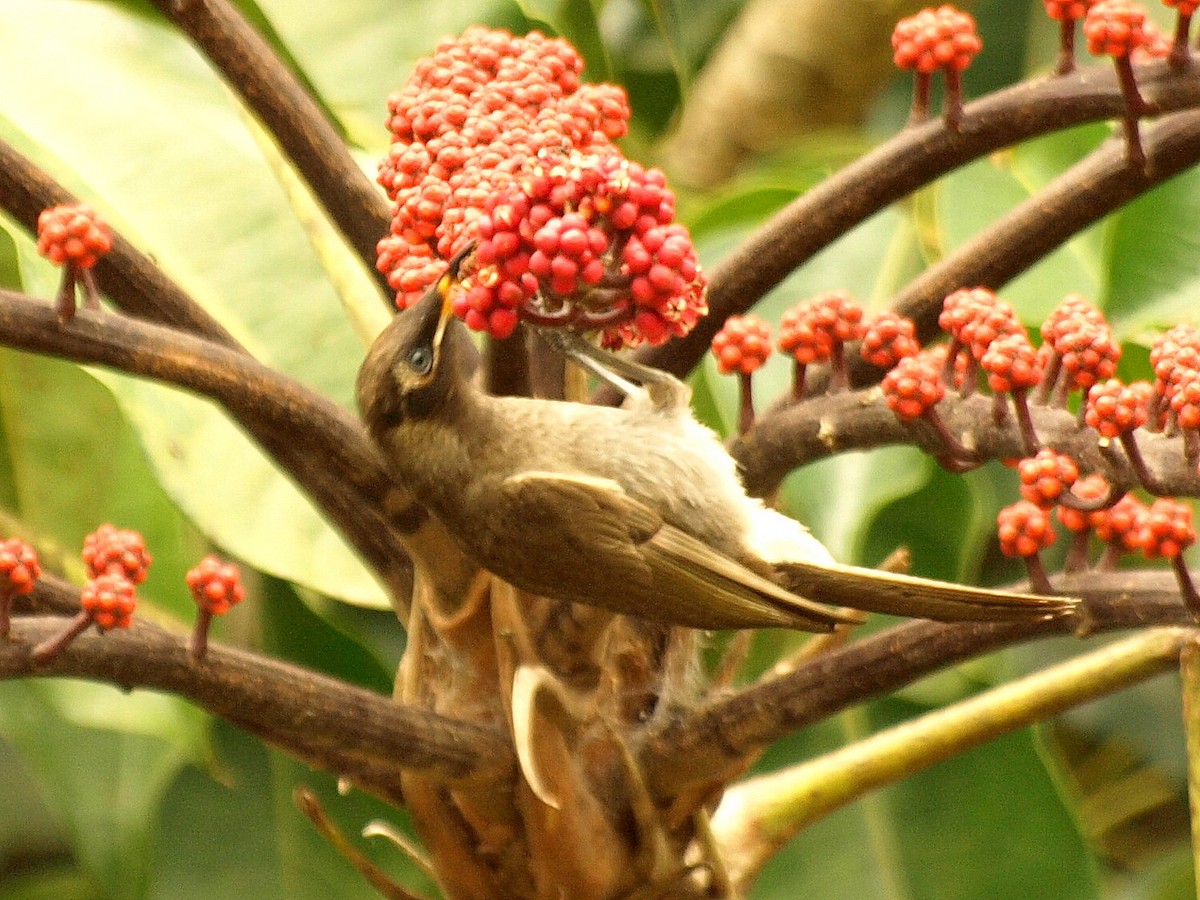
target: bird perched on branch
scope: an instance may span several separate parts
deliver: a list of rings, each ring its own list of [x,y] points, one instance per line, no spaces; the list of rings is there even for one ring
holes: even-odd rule
[[[783,627],[820,631],[861,620],[861,613],[825,606],[821,601],[858,609],[940,619],[1032,619],[1065,613],[1073,600],[980,589],[839,564],[802,525],[747,496],[732,460],[715,434],[691,415],[689,387],[671,376],[606,354],[573,333],[547,334],[570,358],[626,392],[621,409],[562,401],[486,395],[473,381],[477,355],[464,324],[453,316],[450,298],[464,253],[421,300],[395,318],[374,343],[358,377],[358,401],[370,433],[383,452],[392,475],[438,518],[480,565],[521,590],[560,600],[587,604],[646,619],[698,628]]]

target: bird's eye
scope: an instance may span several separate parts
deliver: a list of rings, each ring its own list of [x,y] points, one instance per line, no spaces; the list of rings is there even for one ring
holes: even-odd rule
[[[434,356],[431,348],[424,346],[419,346],[410,351],[408,358],[408,365],[418,375],[427,375],[432,370],[433,366]]]

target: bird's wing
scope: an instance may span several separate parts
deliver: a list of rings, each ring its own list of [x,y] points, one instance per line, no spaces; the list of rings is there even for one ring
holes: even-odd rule
[[[806,563],[789,562],[774,565],[783,583],[813,599],[868,611],[945,621],[1027,621],[1067,614],[1077,609],[1079,601],[1070,597],[1035,595],[974,587],[830,562]]]
[[[630,496],[614,481],[589,476],[533,471],[508,477],[487,492],[490,540],[479,547],[484,565],[517,587],[555,598],[592,604],[648,619],[700,628],[781,626],[828,632],[837,623],[861,621],[794,595],[682,531],[664,523],[656,512]]]

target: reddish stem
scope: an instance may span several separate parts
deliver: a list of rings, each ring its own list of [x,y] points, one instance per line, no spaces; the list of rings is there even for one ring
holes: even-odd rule
[[[839,340],[834,340],[831,351],[831,366],[832,376],[830,382],[830,392],[845,390],[849,387],[849,382],[844,349],[844,344]]]
[[[91,614],[85,610],[81,610],[69,623],[65,629],[58,635],[48,639],[35,647],[32,652],[32,657],[35,662],[41,664],[47,663],[56,657],[68,647],[70,643],[92,624]]]
[[[1088,553],[1091,529],[1089,528],[1082,531],[1072,532],[1071,543],[1064,562],[1064,572],[1078,572],[1086,570],[1088,562]]]
[[[15,595],[10,591],[0,592],[0,639],[7,639],[10,633],[11,627],[11,608]]]
[[[1035,553],[1029,556],[1023,557],[1027,570],[1031,589],[1036,593],[1047,595],[1055,593],[1050,583],[1044,566],[1039,555]]]
[[[965,446],[949,429],[945,422],[935,408],[931,407],[923,413],[923,417],[937,432],[947,452],[943,455],[937,455],[937,461],[947,470],[955,472],[964,472],[977,467],[982,463],[978,455]]]
[[[963,349],[963,344],[958,338],[952,336],[949,343],[942,372],[942,379],[947,388],[952,389],[956,388],[955,373],[955,363],[958,355]]]
[[[1156,107],[1146,101],[1140,93],[1133,70],[1130,56],[1113,57],[1126,106],[1126,113],[1122,120],[1126,136],[1127,158],[1130,165],[1134,170],[1146,172],[1146,159],[1140,136],[1138,121],[1142,116],[1149,115],[1156,111]]]
[[[739,377],[740,389],[739,435],[745,434],[754,423],[755,415],[752,391],[752,374],[743,372]]]
[[[909,126],[919,125],[927,121],[929,117],[930,100],[932,77],[931,73],[916,72],[914,82],[913,101],[908,122]]]
[[[793,368],[792,391],[792,400],[798,402],[804,399],[806,391],[806,376],[807,364],[795,360]]]
[[[1055,71],[1058,76],[1068,74],[1075,69],[1075,53],[1074,49],[1075,39],[1075,26],[1076,20],[1072,18],[1064,18],[1060,23],[1060,49]]]
[[[60,323],[66,325],[74,319],[77,307],[76,296],[76,286],[77,272],[74,266],[68,263],[64,265],[59,290],[56,296],[55,307]]]
[[[1138,445],[1133,431],[1120,434],[1119,438],[1136,476],[1141,485],[1149,492],[1157,496],[1163,496],[1169,493],[1169,489],[1162,484],[1153,473],[1151,473]]]
[[[1062,362],[1062,356],[1056,352],[1052,352],[1048,363],[1044,371],[1043,376],[1033,396],[1034,403],[1045,404],[1049,398],[1052,389],[1060,377]]]
[[[193,663],[199,663],[205,658],[207,650],[208,634],[212,619],[212,612],[202,607],[198,611],[189,646],[189,656]]]
[[[1183,70],[1188,68],[1191,62],[1188,42],[1190,23],[1193,13],[1185,14],[1181,12],[1177,18],[1176,28],[1171,52],[1168,58],[1169,65],[1176,70]]]
[[[1019,427],[1027,456],[1034,456],[1041,448],[1029,407],[1028,402],[1028,389],[1023,387],[1012,388],[1011,394]]]
[[[101,309],[99,289],[93,273],[91,269],[83,269],[78,273],[79,280],[82,284],[83,292],[84,306],[90,310],[97,311]]]

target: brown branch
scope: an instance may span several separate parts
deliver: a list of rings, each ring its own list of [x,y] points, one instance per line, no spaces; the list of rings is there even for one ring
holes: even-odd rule
[[[1080,616],[1050,619],[1039,622],[950,624],[916,620],[881,631],[800,664],[788,674],[764,680],[732,696],[723,697],[645,736],[639,754],[648,782],[659,797],[672,797],[689,784],[715,782],[768,744],[853,705],[895,690],[939,669],[1020,641],[1071,633],[1077,630],[1087,633],[1153,625],[1194,625],[1181,600],[1171,571],[1141,570],[1116,573],[1088,573],[1057,578],[1054,587],[1065,593],[1088,598]]]
[[[112,248],[99,262],[93,271],[100,288],[118,307],[134,316],[205,336],[211,340],[233,347],[239,346],[230,333],[163,272],[151,259],[140,252],[122,235],[114,230]],[[0,140],[0,205],[32,234],[36,234],[37,220],[42,210],[59,204],[77,202],[78,199],[8,144]]]
[[[69,676],[107,682],[127,689],[144,688],[177,694],[314,766],[350,779],[355,785],[397,805],[402,805],[401,774],[415,772],[434,780],[481,783],[511,779],[515,765],[512,749],[502,732],[398,704],[390,698],[293,665],[218,644],[211,645],[204,663],[196,666],[189,661],[186,637],[142,621],[129,629],[101,633],[89,629],[49,663],[37,665],[31,657],[31,648],[62,631],[63,619],[56,617],[19,617],[13,620],[12,640],[0,643],[0,678]]]
[[[445,561],[462,557],[445,535],[431,534],[430,519],[407,491],[391,482],[361,427],[325,434],[311,422],[300,428],[257,419],[257,408],[236,390],[220,399],[231,415],[310,495],[388,585],[394,599],[403,606],[413,587],[408,556],[425,554],[433,572],[449,570]],[[96,266],[104,291],[123,312],[199,335],[230,348],[252,362],[249,354],[176,283],[118,233],[113,234],[113,250]],[[58,184],[10,147],[0,141],[0,204],[34,233],[38,213],[46,206],[75,199]],[[47,353],[56,353],[52,345],[40,350],[37,340],[54,342],[53,333],[68,334],[57,326],[37,337],[37,318],[23,324],[27,342],[12,345]],[[112,362],[96,358],[104,364],[124,369],[134,357],[149,365],[144,356],[148,349],[127,345],[128,352]],[[299,406],[335,408],[327,399],[307,391]],[[355,467],[334,466],[347,453]],[[236,367],[234,355],[225,355],[220,365]],[[169,343],[183,331],[161,332]],[[389,515],[378,512],[379,500],[385,500]],[[254,364],[253,371],[267,377],[265,367]],[[11,292],[4,294],[9,301],[24,297]],[[453,572],[454,587],[461,581],[461,572]]]
[[[301,466],[300,472],[321,474],[305,485],[325,511],[401,598],[406,597],[411,576],[406,557],[411,552],[429,561],[429,571],[441,589],[454,594],[470,576],[460,551],[436,522],[423,515],[407,515],[408,508],[420,511],[407,492],[393,483],[358,420],[330,400],[240,352],[182,332],[122,316],[81,310],[69,326],[60,325],[50,304],[13,292],[0,290],[0,344],[84,363],[97,364],[179,386],[219,402],[256,437],[263,436],[266,448],[286,447],[286,459]]]
[[[789,472],[806,463],[847,451],[871,449],[891,444],[911,444],[936,457],[944,448],[937,431],[923,423],[903,424],[887,406],[877,387],[820,396],[796,404],[776,406],[760,417],[749,431],[731,444],[730,452],[738,462],[748,491],[758,497],[770,496]],[[1117,491],[1141,486],[1136,472],[1123,453],[1104,453],[1095,430],[1080,426],[1076,416],[1060,408],[1033,406],[1030,411],[1041,444],[1071,455],[1085,472],[1101,472]],[[935,407],[951,432],[966,440],[980,458],[1002,460],[1026,456],[1020,431],[1011,418],[997,424],[991,414],[993,397],[979,394],[966,397],[950,393]],[[1185,456],[1182,438],[1142,429],[1137,432],[1138,446],[1163,496],[1200,496],[1200,477]]]
[[[707,352],[712,337],[729,315],[747,310],[794,269],[866,218],[915,190],[963,164],[1029,138],[1092,121],[1121,118],[1125,105],[1115,74],[1110,67],[1095,66],[1061,77],[1023,82],[966,105],[959,132],[948,130],[940,119],[904,131],[806,192],[770,219],[716,266],[710,274],[709,304],[712,311],[686,338],[639,352],[638,360],[681,375],[689,371]],[[1139,82],[1146,97],[1167,112],[1200,105],[1200,72],[1173,74],[1165,63],[1153,63],[1138,68]]]
[[[945,295],[962,286],[982,286],[997,289],[1082,230],[1157,185],[1200,162],[1200,112],[1190,111],[1168,116],[1142,129],[1141,135],[1148,162],[1148,174],[1128,164],[1124,139],[1116,136],[1062,174],[1029,199],[1015,207],[941,261],[922,272],[893,298],[893,310],[914,319],[922,342],[939,333],[937,319]],[[856,358],[859,383],[868,366]]]
[[[190,37],[270,131],[333,220],[383,287],[385,299],[394,296],[383,275],[375,271],[376,243],[389,231],[391,215],[388,202],[380,189],[364,175],[348,151],[344,140],[300,81],[233,6],[224,0],[154,0],[154,5]]]

